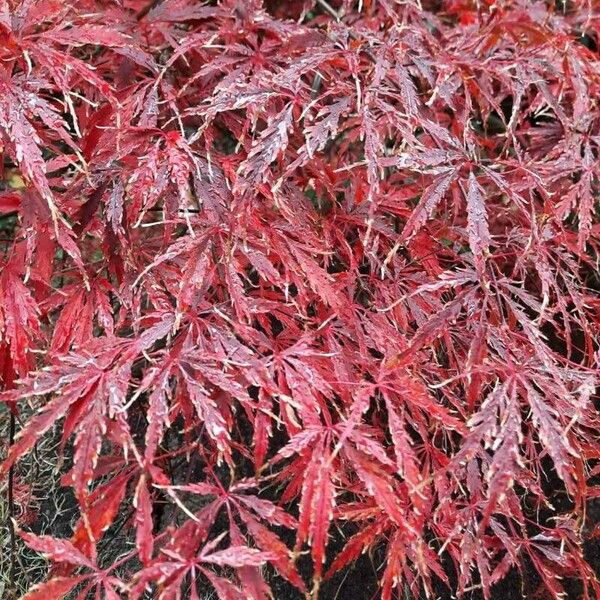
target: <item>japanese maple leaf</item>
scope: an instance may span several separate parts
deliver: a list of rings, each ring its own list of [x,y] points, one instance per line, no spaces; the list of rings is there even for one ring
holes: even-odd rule
[[[241,538],[238,532],[238,523],[243,524],[254,544],[263,551],[271,553],[273,557],[271,561],[278,571],[301,591],[305,590],[304,583],[290,557],[290,552],[283,542],[270,530],[269,525],[282,526],[294,530],[298,525],[295,519],[282,509],[268,500],[261,498],[249,492],[257,487],[257,482],[252,480],[241,480],[224,487],[212,472],[211,477],[205,482],[188,484],[181,486],[174,486],[173,489],[189,492],[203,496],[212,496],[216,497],[202,508],[202,513],[207,512],[215,519],[220,510],[225,509],[230,523],[230,534],[232,538],[237,536]]]

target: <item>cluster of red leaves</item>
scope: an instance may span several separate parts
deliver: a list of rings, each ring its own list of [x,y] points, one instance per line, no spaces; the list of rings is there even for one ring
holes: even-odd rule
[[[531,0],[363,0],[359,2],[224,0],[218,3],[188,0],[0,0],[0,119],[4,179],[19,182],[0,194],[0,219],[17,221],[5,239],[0,280],[0,364],[4,399],[13,409],[32,401],[40,410],[25,424],[2,467],[4,473],[60,421],[63,447],[70,448],[63,483],[72,486],[80,515],[70,540],[21,533],[26,543],[54,561],[48,580],[30,591],[27,600],[60,598],[77,589],[78,597],[196,599],[211,586],[222,600],[271,598],[271,583],[281,576],[302,594],[316,598],[324,580],[368,551],[384,558],[378,576],[383,600],[409,589],[416,599],[446,585],[459,595],[478,587],[486,598],[509,571],[535,570],[547,597],[561,598],[565,576],[580,580],[582,599],[600,593],[600,587],[583,553],[587,503],[599,495],[600,421],[595,405],[599,355],[600,285],[596,272],[600,235],[596,206],[600,160],[600,62],[596,46],[600,23],[593,1],[577,3]],[[136,548],[109,565],[99,549],[119,518],[132,531]],[[171,519],[160,518],[165,502],[172,504]],[[327,545],[335,529],[346,541]]]

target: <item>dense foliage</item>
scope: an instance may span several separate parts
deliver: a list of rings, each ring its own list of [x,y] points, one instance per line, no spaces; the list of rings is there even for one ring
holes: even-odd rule
[[[600,587],[582,548],[595,531],[586,511],[599,494],[600,424],[597,410],[600,304],[599,257],[600,65],[597,44],[600,22],[594,1],[460,0],[265,1],[125,0],[0,0],[0,128],[2,140],[0,319],[0,397],[16,415],[25,404],[36,410],[22,425],[1,470],[18,479],[18,461],[58,424],[62,433],[64,485],[72,487],[80,515],[70,539],[36,535],[18,522],[21,538],[53,561],[47,580],[29,591],[27,600],[76,597],[198,599],[213,590],[220,599],[333,598],[326,581],[368,552],[377,570],[381,599],[479,594],[488,599],[506,575],[515,574],[544,598],[561,598],[567,581],[581,598],[595,597]],[[119,518],[135,543],[112,565],[99,549]]]

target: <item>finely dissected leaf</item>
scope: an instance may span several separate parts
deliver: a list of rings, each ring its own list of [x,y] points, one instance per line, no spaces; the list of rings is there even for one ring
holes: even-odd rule
[[[555,468],[567,487],[571,491],[575,489],[575,483],[572,468],[572,457],[578,456],[570,444],[569,438],[565,436],[566,430],[561,424],[555,409],[548,405],[532,385],[525,384],[527,395],[527,399],[531,407],[534,423],[538,428],[540,437],[553,460]]]
[[[419,111],[419,105],[418,94],[414,82],[405,66],[400,63],[396,64],[396,73],[400,86],[402,100],[406,113],[410,116],[416,116]]]
[[[408,240],[420,229],[431,216],[456,178],[457,173],[454,169],[450,169],[437,177],[431,185],[425,189],[419,201],[417,208],[411,213],[410,217],[407,221],[402,233],[403,240]]]
[[[240,514],[256,544],[265,552],[272,552],[274,556],[271,561],[281,575],[302,591],[305,591],[305,586],[295,566],[289,556],[289,550],[278,537],[267,528],[251,517],[246,511],[241,511]]]
[[[88,498],[90,506],[85,516],[80,519],[76,526],[71,540],[73,544],[87,556],[95,557],[95,544],[113,523],[124,498],[129,478],[123,477],[113,479],[106,484],[96,487]]]
[[[10,264],[3,266],[0,276],[0,348],[5,348],[10,354],[11,369],[20,376],[25,376],[32,365],[32,352],[36,349],[37,341],[42,338],[42,332],[39,321],[39,308],[29,290],[23,283],[15,269],[16,265]],[[11,381],[5,380],[4,384],[10,387]]]
[[[281,113],[272,118],[265,129],[260,134],[254,144],[241,168],[241,173],[245,181],[245,185],[254,185],[262,182],[267,172],[269,165],[286,149],[288,142],[288,131],[292,123],[292,113],[293,105],[289,104]]]
[[[310,543],[312,550],[312,555],[315,567],[316,578],[320,578],[324,562],[330,522],[333,515],[333,508],[335,501],[335,490],[331,480],[332,472],[331,462],[325,451],[325,446],[321,442],[316,448],[308,464],[302,489],[302,493],[299,506],[300,514],[296,544],[297,548],[306,541]]]
[[[17,459],[31,449],[39,438],[54,425],[57,420],[64,416],[69,409],[70,404],[75,402],[81,393],[85,399],[85,394],[89,394],[95,387],[96,381],[92,380],[91,383],[88,379],[85,384],[78,386],[74,386],[69,390],[75,393],[71,396],[66,398],[61,396],[57,396],[51,401],[45,405],[42,411],[29,421],[26,429],[20,433],[14,445],[12,445],[9,453],[5,461],[2,466],[3,470],[7,470]],[[47,389],[51,393],[55,388],[52,381]],[[39,393],[44,393],[41,389]]]
[[[85,579],[83,576],[74,576],[72,577],[59,577],[50,579],[43,583],[34,586],[23,598],[25,600],[46,600],[49,598],[56,598],[63,597],[76,587],[79,583]]]
[[[152,504],[150,495],[145,478],[141,477],[136,487],[134,499],[134,504],[136,511],[135,517],[137,529],[136,532],[136,542],[138,546],[140,559],[144,565],[148,565],[152,556],[153,546],[153,533]]]
[[[336,135],[338,129],[340,118],[345,111],[349,108],[350,102],[348,98],[344,98],[331,104],[322,108],[315,118],[319,119],[314,125],[310,125],[305,128],[306,144],[305,148],[308,158],[312,158],[315,152],[323,149],[327,141]]]
[[[593,569],[600,452],[598,401],[600,330],[599,235],[600,66],[597,9],[593,2],[374,1],[153,0],[0,0],[0,399],[14,416],[17,432],[0,468],[11,480],[15,520],[32,552],[49,555],[47,582],[16,568],[25,598],[121,598],[266,600],[287,593],[333,599],[354,590],[381,599],[478,595],[490,600],[507,584],[529,596],[598,598],[600,583]],[[44,437],[59,435],[57,473],[72,499],[72,530],[38,512],[57,496],[26,462],[49,466]]]
[[[202,557],[202,561],[221,566],[239,567],[246,566],[258,566],[273,558],[273,555],[267,552],[262,552],[256,549],[240,546],[242,547],[231,547],[225,550],[219,551]]]
[[[488,226],[488,220],[481,188],[478,183],[475,175],[471,172],[469,176],[466,201],[467,200],[469,244],[473,253],[475,265],[479,272],[483,271],[485,257],[489,250],[490,240],[490,234]]]
[[[41,141],[33,126],[24,113],[24,99],[15,92],[14,84],[11,80],[0,79],[0,127],[13,146],[16,160],[21,167],[24,174],[46,200],[53,202],[52,197],[46,174],[46,166],[40,147]]]
[[[25,532],[20,532],[21,536],[28,546],[35,550],[44,554],[58,562],[66,562],[75,565],[85,567],[92,567],[92,562],[67,540],[63,540],[46,536],[38,536]]]

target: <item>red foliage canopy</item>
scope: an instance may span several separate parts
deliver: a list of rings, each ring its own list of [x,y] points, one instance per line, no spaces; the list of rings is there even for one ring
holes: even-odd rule
[[[0,278],[0,396],[12,409],[31,401],[39,410],[25,423],[1,468],[4,474],[62,419],[62,444],[69,449],[63,483],[73,488],[80,516],[70,540],[21,533],[26,543],[55,563],[47,580],[28,592],[27,600],[57,598],[79,589],[79,598],[141,598],[149,588],[157,599],[196,598],[211,586],[221,599],[268,599],[280,577],[315,600],[328,578],[369,550],[377,564],[382,599],[389,600],[408,590],[416,596],[481,589],[486,600],[505,575],[534,568],[547,597],[561,598],[565,577],[579,579],[582,599],[600,592],[582,545],[590,530],[585,508],[598,493],[600,448],[597,394],[600,305],[599,257],[600,71],[596,2],[521,0],[363,0],[359,2],[223,0],[219,3],[177,0],[0,0],[0,121],[3,180],[0,208],[4,253]],[[115,564],[106,564],[101,541],[122,518],[137,544]],[[167,502],[174,506],[165,521],[157,507]]]

